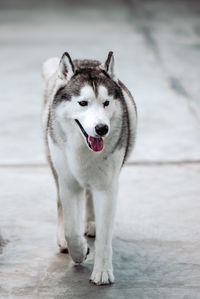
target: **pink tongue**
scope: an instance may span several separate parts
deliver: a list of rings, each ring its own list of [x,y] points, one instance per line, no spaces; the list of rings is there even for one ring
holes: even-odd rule
[[[97,152],[102,150],[104,146],[104,142],[102,138],[100,137],[101,138],[97,138],[89,136],[88,139],[88,141],[91,147],[94,152]]]

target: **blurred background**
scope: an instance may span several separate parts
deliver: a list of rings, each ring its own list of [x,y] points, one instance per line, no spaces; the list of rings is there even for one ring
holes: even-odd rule
[[[109,289],[102,289],[101,293],[95,294],[96,298],[139,298],[194,298],[199,298],[200,268],[199,250],[200,240],[200,205],[199,201],[200,191],[200,52],[200,2],[193,0],[113,0],[107,1],[37,0],[33,1],[17,0],[0,0],[0,75],[1,97],[0,120],[0,178],[1,197],[0,220],[1,244],[0,297],[7,298],[8,294],[28,298],[63,298],[67,294],[68,298],[94,298],[95,289],[87,284],[93,261],[92,253],[84,267],[79,269],[73,268],[70,258],[57,253],[55,236],[56,226],[56,215],[55,186],[45,160],[41,126],[41,112],[44,83],[41,76],[41,67],[44,60],[53,56],[60,56],[67,50],[73,58],[89,58],[104,61],[109,50],[114,51],[116,74],[125,83],[132,93],[137,104],[139,117],[137,142],[133,153],[122,173],[120,184],[119,205],[114,242],[114,259],[117,281],[116,286]]]

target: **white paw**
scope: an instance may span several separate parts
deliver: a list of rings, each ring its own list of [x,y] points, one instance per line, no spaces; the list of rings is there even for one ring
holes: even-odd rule
[[[57,243],[60,249],[60,252],[64,253],[68,253],[68,248],[66,239],[63,235],[57,234]]]
[[[88,221],[86,224],[85,235],[88,237],[95,237],[95,222],[93,221]]]
[[[101,285],[110,284],[114,282],[114,277],[113,272],[112,270],[104,269],[100,270],[98,269],[94,269],[91,276],[90,281],[91,281],[95,284],[97,285]]]
[[[89,250],[86,239],[83,237],[78,236],[80,237],[75,236],[77,237],[72,237],[67,239],[68,241],[68,249],[70,254],[72,258],[75,263],[81,263],[86,259],[88,254],[89,254]]]

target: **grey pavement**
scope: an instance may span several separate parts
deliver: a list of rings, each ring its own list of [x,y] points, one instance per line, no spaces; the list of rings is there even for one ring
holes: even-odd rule
[[[1,53],[0,58],[1,70],[0,74],[1,90],[0,129],[0,236],[0,298],[142,298],[200,298],[200,156],[200,106],[199,102],[200,86],[199,82],[200,72],[200,6],[198,1],[135,1],[100,3],[96,1],[89,7],[80,2],[76,5],[50,1],[39,2],[11,1],[0,3],[0,37]],[[42,96],[44,86],[41,76],[41,64],[48,57],[60,55],[67,50],[75,58],[84,58],[105,59],[108,51],[113,50],[115,55],[116,71],[121,80],[128,86],[135,98],[138,107],[139,121],[138,135],[135,150],[123,170],[120,179],[119,203],[113,244],[114,248],[114,263],[116,282],[113,286],[97,287],[90,284],[89,279],[93,263],[93,240],[88,240],[92,251],[83,266],[75,266],[68,255],[59,253],[56,243],[56,199],[54,182],[45,160],[40,121]]]

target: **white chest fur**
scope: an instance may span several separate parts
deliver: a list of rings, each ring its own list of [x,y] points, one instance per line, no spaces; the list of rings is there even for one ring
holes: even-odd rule
[[[109,148],[108,144],[105,141],[105,147],[103,151],[99,153],[92,152],[85,143],[82,136],[79,134],[81,136],[73,136],[73,139],[62,145],[53,143],[51,137],[48,138],[51,157],[53,163],[57,173],[65,176],[66,180],[70,180],[75,179],[82,187],[87,188],[93,187],[96,188],[101,188],[107,186],[112,179],[114,174],[119,172],[123,158],[123,150],[118,150],[112,153],[112,148]]]

